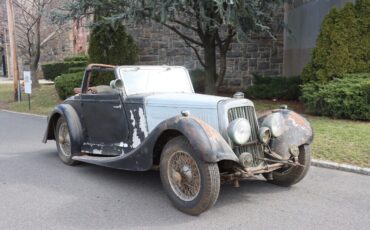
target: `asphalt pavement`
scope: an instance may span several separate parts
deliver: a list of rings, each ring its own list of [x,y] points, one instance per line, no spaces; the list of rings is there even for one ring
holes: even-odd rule
[[[290,188],[284,188],[269,184],[262,180],[242,182],[240,188],[234,188],[229,185],[222,186],[217,203],[213,208],[197,217],[189,216],[176,210],[167,198],[161,186],[158,171],[140,172],[128,172],[84,164],[76,166],[66,166],[58,159],[55,142],[51,141],[46,144],[41,143],[46,124],[46,118],[42,117],[0,112],[0,229],[362,229],[370,229],[370,177],[356,174],[327,169],[312,167],[304,180]]]

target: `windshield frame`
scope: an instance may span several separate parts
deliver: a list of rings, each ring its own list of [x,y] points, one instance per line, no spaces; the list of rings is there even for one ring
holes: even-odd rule
[[[143,94],[149,93],[147,94],[173,93],[182,93],[180,92],[170,92],[172,91],[164,92],[154,92],[138,93],[134,93],[128,94],[129,91],[127,89],[128,86],[126,85],[124,77],[122,75],[122,70],[127,69],[136,69],[155,70],[162,70],[170,68],[171,69],[183,69],[186,74],[187,82],[188,80],[190,92],[185,92],[188,93],[195,93],[193,85],[190,77],[189,72],[185,67],[181,66],[169,66],[165,65],[161,66],[149,65],[133,65],[131,66],[120,66],[116,69],[116,73],[119,78],[123,81],[123,91],[126,96],[131,96]]]

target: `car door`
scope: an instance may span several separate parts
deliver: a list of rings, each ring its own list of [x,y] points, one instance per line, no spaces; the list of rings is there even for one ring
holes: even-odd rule
[[[85,140],[91,144],[108,145],[124,142],[127,140],[128,132],[128,127],[125,110],[124,109],[122,95],[117,91],[112,90],[107,92],[102,93],[98,92],[92,93],[88,90],[84,90],[86,91],[81,93],[81,101],[82,119],[84,124],[85,134],[86,135]],[[102,83],[105,87],[109,89],[109,80],[105,85]],[[85,88],[89,89],[91,85],[87,85]]]
[[[108,95],[93,95],[83,94],[81,97],[81,107],[83,115],[83,119],[85,126],[87,137],[88,143],[101,144],[111,144],[123,142],[127,139],[128,132],[126,115],[124,111],[124,107],[120,98],[120,94]]]

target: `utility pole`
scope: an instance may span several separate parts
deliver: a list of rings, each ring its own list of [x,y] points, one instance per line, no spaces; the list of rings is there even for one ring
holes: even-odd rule
[[[18,67],[16,50],[15,33],[14,17],[13,6],[13,0],[6,0],[7,13],[8,25],[9,40],[10,46],[10,53],[11,59],[10,59],[13,78],[14,98],[15,101],[19,100],[18,95],[18,90],[19,78]]]

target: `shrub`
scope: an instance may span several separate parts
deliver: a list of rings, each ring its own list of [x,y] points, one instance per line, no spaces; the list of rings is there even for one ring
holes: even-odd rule
[[[370,120],[370,74],[350,74],[345,76],[341,79],[336,79],[327,84],[323,85],[315,83],[308,83],[303,86],[301,100],[305,103],[305,107],[308,112],[318,115],[324,115],[336,118],[345,118],[359,120]]]
[[[205,71],[202,69],[194,69],[196,70],[192,70],[189,72],[191,79],[195,92],[200,93],[204,93],[205,89]]]
[[[308,82],[312,81],[324,84],[335,78],[341,78],[344,74],[349,73],[370,72],[370,32],[369,28],[370,22],[370,0],[357,0],[355,4],[351,3],[346,4],[342,9],[332,9],[322,22],[319,35],[316,42],[316,46],[313,50],[311,59],[302,71],[302,77],[304,82]]]
[[[87,68],[85,67],[70,67],[72,68],[68,68],[68,73],[83,72],[85,72],[83,71]]]
[[[63,62],[67,62],[82,61],[87,62],[88,60],[88,56],[86,55],[77,55],[75,56],[67,57],[63,59],[65,61]]]
[[[75,72],[77,73],[73,73],[63,74],[55,78],[55,88],[58,94],[59,98],[64,100],[65,99],[70,96],[74,95],[74,88],[81,87],[82,80],[84,73],[85,72]]]
[[[133,39],[130,35],[126,34],[124,26],[118,22],[113,25],[109,24],[99,24],[92,30],[90,39],[88,52],[89,54],[89,63],[97,63],[117,65],[130,65],[135,63],[138,59],[138,48],[135,43]]]
[[[72,68],[78,67],[81,68],[85,68],[87,64],[87,62],[85,61],[74,61],[70,62],[58,62],[44,63],[41,65],[44,76],[44,78],[50,80],[54,80],[56,77],[62,75],[60,74],[68,73],[69,69]]]
[[[277,77],[279,76],[271,77],[264,77],[255,75],[253,78],[253,85],[249,87],[246,91],[246,97],[258,99],[274,99],[293,100],[297,100],[301,94],[300,88],[301,80],[299,76],[289,77]]]

